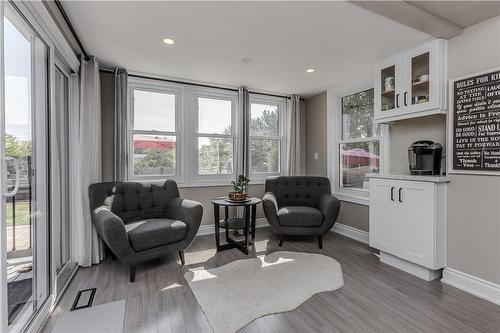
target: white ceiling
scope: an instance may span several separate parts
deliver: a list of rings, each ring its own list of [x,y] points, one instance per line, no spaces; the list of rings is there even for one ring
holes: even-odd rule
[[[500,1],[477,1],[407,1],[415,6],[444,19],[462,28],[466,28],[489,18],[500,15]]]
[[[346,2],[188,2],[136,2],[120,1],[102,2],[64,1],[63,6],[87,52],[98,57],[104,66],[121,66],[128,70],[165,76],[234,86],[245,85],[251,89],[285,94],[296,93],[306,97],[322,91],[328,87],[339,86],[347,81],[370,80],[375,60],[430,38],[428,35]],[[166,37],[174,38],[176,45],[166,46],[161,40]],[[315,73],[307,74],[305,70],[312,67],[316,69]],[[242,63],[241,58],[251,58],[251,63]]]

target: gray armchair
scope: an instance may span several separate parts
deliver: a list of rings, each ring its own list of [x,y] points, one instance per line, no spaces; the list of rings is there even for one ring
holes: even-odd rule
[[[174,181],[168,180],[161,186],[129,182],[111,182],[92,184],[89,188],[89,197],[92,220],[100,236],[116,257],[124,263],[130,266],[130,282],[134,281],[136,264],[163,256],[168,253],[178,251],[181,262],[184,266],[184,249],[188,247],[194,238],[199,228],[203,211],[203,207],[200,203],[180,198],[177,185]]]
[[[280,239],[279,246],[282,246],[283,240],[285,235],[306,235],[317,236],[320,250],[322,247],[322,236],[331,230],[337,218],[340,208],[340,201],[331,194],[331,189],[329,179],[324,177],[294,176],[292,177],[274,177],[266,179],[265,194],[263,200],[263,207],[265,215],[273,231],[280,235]]]

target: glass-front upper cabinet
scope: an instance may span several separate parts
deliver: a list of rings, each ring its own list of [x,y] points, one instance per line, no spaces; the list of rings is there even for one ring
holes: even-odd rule
[[[383,60],[378,63],[375,70],[375,121],[381,123],[433,114],[446,112],[446,66],[445,62],[446,44],[445,40],[434,40],[409,49]]]
[[[400,105],[400,99],[399,92],[403,83],[402,70],[402,56],[389,58],[385,61],[380,62],[375,70],[375,78],[376,76],[374,102],[377,110],[386,114],[390,114],[396,111]]]
[[[430,67],[430,52],[425,52],[425,53],[411,57],[410,61],[411,71],[411,105],[414,105],[429,102],[429,97]]]
[[[390,110],[395,108],[396,103],[395,76],[395,65],[392,65],[381,70],[381,84],[383,88],[381,92],[381,110],[384,111]]]

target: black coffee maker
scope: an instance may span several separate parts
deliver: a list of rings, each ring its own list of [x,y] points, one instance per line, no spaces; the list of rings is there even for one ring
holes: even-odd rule
[[[441,163],[442,152],[443,146],[439,143],[435,143],[429,140],[421,140],[413,143],[408,149],[408,153],[410,173],[413,175],[440,175]]]

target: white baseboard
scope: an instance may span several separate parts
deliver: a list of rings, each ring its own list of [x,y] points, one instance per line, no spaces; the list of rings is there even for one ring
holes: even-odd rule
[[[201,225],[196,236],[201,236],[213,234],[215,233],[215,228],[214,224],[208,224],[204,225]],[[266,218],[257,218],[256,221],[256,228],[258,228],[268,226],[268,223]]]
[[[390,254],[380,250],[380,262],[390,265],[398,269],[418,277],[427,281],[431,281],[437,279],[441,277],[441,270],[432,270],[427,268],[411,262]]]
[[[445,268],[443,272],[443,276],[441,280],[442,283],[452,286],[479,297],[494,303],[500,306],[500,285],[485,280],[450,268]]]
[[[333,226],[332,231],[334,232],[363,243],[365,244],[369,244],[369,236],[368,232],[349,226],[337,223]],[[205,225],[201,225],[198,231],[197,236],[201,236],[213,234],[215,229],[214,224],[207,224]],[[256,228],[262,227],[269,226],[266,218],[257,218],[256,221]]]
[[[365,244],[369,244],[369,233],[365,231],[346,225],[339,223],[335,223],[332,229],[332,231],[339,234],[355,240]]]

